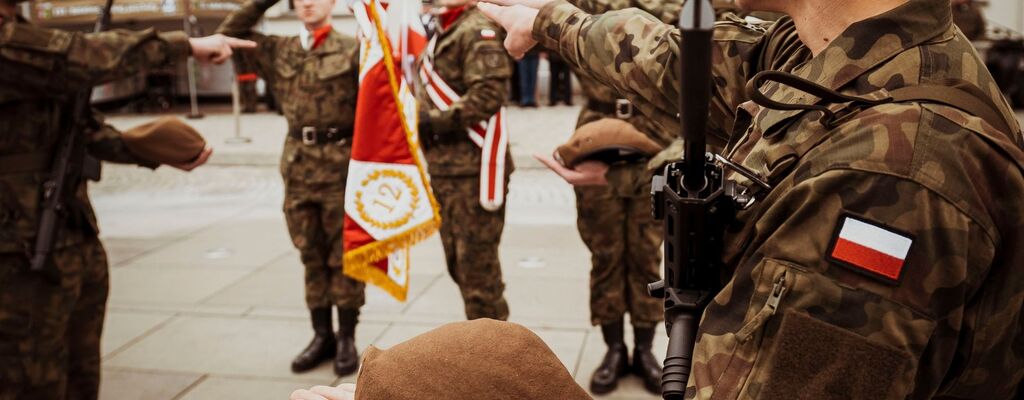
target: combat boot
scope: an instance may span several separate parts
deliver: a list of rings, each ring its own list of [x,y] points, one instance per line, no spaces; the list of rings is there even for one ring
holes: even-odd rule
[[[355,330],[358,320],[359,310],[338,307],[339,330],[337,336],[337,347],[334,365],[335,374],[339,376],[345,376],[354,373],[359,368],[359,356],[356,349],[354,336]]]
[[[316,367],[322,362],[330,359],[335,352],[336,348],[336,343],[332,336],[332,319],[331,310],[328,306],[321,308],[315,308],[310,310],[311,319],[314,332],[314,336],[309,344],[293,361],[291,367],[292,371],[297,373],[307,371]]]
[[[619,379],[628,373],[629,367],[628,351],[623,340],[623,320],[619,320],[601,326],[602,334],[605,342],[608,346],[608,350],[600,364],[593,374],[590,384],[590,391],[595,394],[605,394],[615,390]]]
[[[634,352],[632,360],[632,372],[643,380],[645,389],[654,394],[661,394],[662,365],[652,352],[652,345],[655,332],[654,328],[644,328],[634,327],[634,335],[635,343]]]

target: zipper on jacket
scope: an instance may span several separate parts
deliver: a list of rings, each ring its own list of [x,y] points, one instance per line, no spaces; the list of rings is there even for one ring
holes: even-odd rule
[[[788,290],[786,286],[786,276],[784,272],[774,283],[767,299],[765,303],[762,307],[748,323],[744,325],[736,335],[737,340],[741,343],[744,343],[754,336],[754,333],[764,325],[776,312],[782,299]]]

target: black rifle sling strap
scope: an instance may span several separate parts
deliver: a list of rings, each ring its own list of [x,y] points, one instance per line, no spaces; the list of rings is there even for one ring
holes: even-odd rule
[[[844,94],[792,74],[776,71],[764,71],[754,76],[747,84],[746,90],[749,98],[765,108],[783,111],[819,111],[822,115],[821,123],[830,127],[865,109],[884,104],[914,102],[939,104],[955,108],[985,121],[1008,137],[1014,143],[1021,143],[1020,133],[1015,124],[1006,119],[991,98],[975,85],[962,80],[952,79],[936,84],[924,84],[908,86],[892,90],[885,97],[871,98]],[[760,89],[770,82],[777,83],[817,97],[820,101],[813,104],[785,103],[774,100]],[[845,108],[838,113],[829,108],[828,104],[848,104]]]

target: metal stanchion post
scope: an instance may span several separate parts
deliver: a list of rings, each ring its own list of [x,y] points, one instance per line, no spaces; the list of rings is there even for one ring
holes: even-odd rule
[[[245,137],[241,135],[241,117],[240,92],[239,83],[237,77],[233,81],[231,88],[232,100],[232,105],[234,120],[234,129],[235,133],[233,137],[226,138],[226,143],[231,144],[242,144],[251,142],[251,138]]]
[[[199,119],[205,116],[199,111],[197,95],[197,73],[196,62],[194,57],[189,56],[187,64],[187,73],[190,102],[190,111],[186,118],[193,119]],[[193,15],[191,8],[191,1],[185,1],[184,31],[191,37],[195,36]]]

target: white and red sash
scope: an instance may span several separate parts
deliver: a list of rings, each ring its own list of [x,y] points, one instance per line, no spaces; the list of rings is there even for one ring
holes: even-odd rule
[[[469,127],[467,131],[468,137],[482,150],[481,163],[480,192],[479,200],[482,207],[487,210],[492,211],[500,209],[504,201],[505,171],[505,157],[508,145],[508,132],[505,109],[503,106],[494,116]],[[439,110],[445,111],[462,98],[435,71],[433,65],[433,56],[438,37],[436,34],[429,43],[419,71],[427,95]]]

